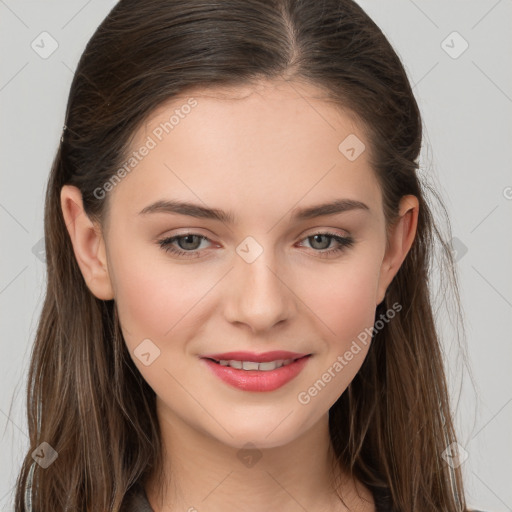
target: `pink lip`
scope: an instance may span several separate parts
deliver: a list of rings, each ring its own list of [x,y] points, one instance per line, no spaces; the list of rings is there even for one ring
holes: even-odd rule
[[[244,391],[263,392],[273,391],[283,386],[297,376],[302,370],[309,359],[308,354],[303,354],[281,351],[277,351],[260,354],[254,354],[246,352],[233,352],[221,354],[212,354],[201,358],[208,367],[213,373],[227,384]],[[232,368],[228,366],[222,366],[211,359],[220,360],[234,360],[260,362],[267,362],[282,359],[297,359],[292,363],[270,371],[244,370]]]

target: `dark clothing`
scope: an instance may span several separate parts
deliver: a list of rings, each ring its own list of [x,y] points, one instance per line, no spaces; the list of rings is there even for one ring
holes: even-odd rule
[[[139,484],[135,484],[127,494],[123,503],[122,512],[154,512],[149,503],[143,486]],[[376,512],[393,512],[390,499],[387,490],[371,489],[375,502]],[[475,510],[472,512],[484,512]]]
[[[124,499],[122,509],[121,507],[121,512],[154,512],[149,503],[144,489],[141,484],[137,483],[129,490]]]
[[[154,512],[149,503],[143,486],[139,484],[135,484],[127,494],[123,503],[122,512]],[[392,509],[389,504],[389,500],[386,493],[382,491],[372,490],[376,508],[376,512],[392,512]]]

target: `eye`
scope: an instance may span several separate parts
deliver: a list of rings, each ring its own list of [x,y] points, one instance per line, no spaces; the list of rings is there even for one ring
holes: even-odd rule
[[[197,244],[198,241],[209,240],[205,236],[193,233],[186,233],[184,234],[166,238],[158,241],[158,243],[164,251],[180,256],[187,257],[198,257],[201,255],[196,252],[199,248]],[[182,248],[178,248],[173,244],[178,243]]]
[[[191,258],[200,257],[200,245],[202,241],[209,241],[208,237],[194,233],[186,233],[184,234],[165,238],[156,242],[164,251],[180,257]],[[308,236],[302,240],[312,240],[312,249],[321,257],[327,257],[340,252],[350,247],[355,243],[351,236],[344,237],[335,233],[325,232],[319,232]],[[333,248],[329,248],[333,240],[336,244]],[[319,245],[321,247],[314,247]]]
[[[311,244],[313,249],[318,249],[321,251],[316,251],[320,257],[330,257],[331,255],[339,253],[350,247],[354,244],[354,239],[350,236],[345,237],[335,233],[325,232],[319,232],[308,236],[303,240],[313,240]],[[333,240],[337,244],[332,248],[328,248]],[[327,239],[327,245],[325,242]]]

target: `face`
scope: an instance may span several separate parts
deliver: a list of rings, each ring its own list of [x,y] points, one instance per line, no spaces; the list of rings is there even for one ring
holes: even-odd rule
[[[283,445],[304,433],[324,417],[358,372],[370,346],[360,335],[373,327],[375,310],[392,278],[386,264],[386,236],[381,191],[368,162],[368,144],[362,131],[352,118],[324,100],[313,86],[275,82],[246,88],[198,90],[160,106],[134,136],[131,147],[135,153],[119,183],[107,185],[109,206],[108,220],[103,233],[109,280],[116,303],[125,341],[136,366],[157,395],[160,414],[236,448],[251,442],[262,448]],[[337,201],[340,208],[314,212],[311,208]],[[198,206],[176,208],[177,201]]]

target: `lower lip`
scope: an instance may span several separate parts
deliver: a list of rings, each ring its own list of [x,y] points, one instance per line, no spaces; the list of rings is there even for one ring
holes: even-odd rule
[[[302,370],[306,364],[310,356],[306,356],[293,362],[288,365],[269,371],[247,370],[236,369],[228,366],[223,366],[208,359],[202,359],[217,377],[233,387],[246,391],[262,392],[275,390],[283,386],[297,376]]]

